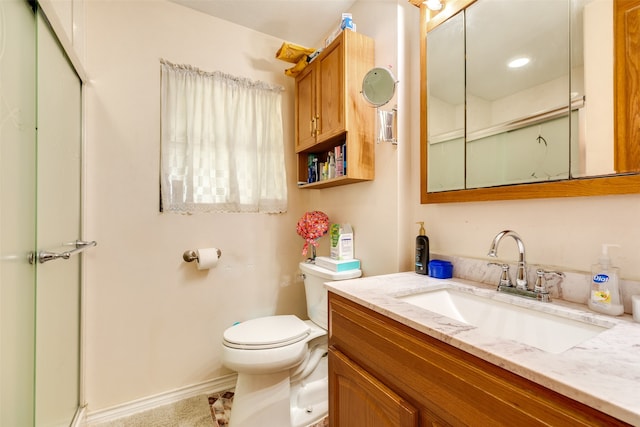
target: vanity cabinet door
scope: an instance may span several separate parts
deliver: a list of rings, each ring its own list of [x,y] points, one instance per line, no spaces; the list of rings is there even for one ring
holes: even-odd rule
[[[330,347],[329,354],[330,378],[329,382],[330,410],[330,426],[335,427],[419,427],[417,411],[414,407],[340,352]]]

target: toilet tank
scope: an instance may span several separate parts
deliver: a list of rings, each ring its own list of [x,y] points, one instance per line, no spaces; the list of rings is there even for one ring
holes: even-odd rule
[[[312,263],[300,262],[299,267],[304,275],[304,280],[307,308],[307,314],[312,321],[323,329],[327,330],[328,326],[328,310],[327,291],[324,287],[324,283],[334,281],[351,279],[360,277],[363,273],[358,269],[336,272],[317,266]]]

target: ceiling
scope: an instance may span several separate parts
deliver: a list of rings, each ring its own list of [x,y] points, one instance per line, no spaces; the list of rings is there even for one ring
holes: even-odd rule
[[[293,43],[308,47],[315,47],[328,34],[339,25],[342,13],[348,10],[358,0],[169,0],[174,2],[219,18],[281,39]]]

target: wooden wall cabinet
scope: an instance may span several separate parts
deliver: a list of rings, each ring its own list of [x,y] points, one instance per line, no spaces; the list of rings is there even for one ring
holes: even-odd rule
[[[329,419],[331,427],[444,426],[618,426],[627,424],[606,414],[510,372],[330,292],[329,297],[329,395]],[[385,413],[385,417],[369,415]]]
[[[298,172],[298,182],[306,183],[300,188],[321,188],[374,179],[374,141],[375,109],[367,104],[361,94],[362,79],[374,64],[374,44],[373,40],[359,33],[345,30],[296,77],[295,90],[295,149],[297,154]],[[318,182],[308,183],[308,158],[310,154],[316,155],[320,162],[325,162],[327,153],[334,148],[346,144],[346,175]]]

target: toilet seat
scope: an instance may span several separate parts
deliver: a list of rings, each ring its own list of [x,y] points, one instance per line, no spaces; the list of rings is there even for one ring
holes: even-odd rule
[[[238,324],[225,330],[223,337],[224,345],[231,348],[247,350],[258,350],[284,347],[306,339],[309,335],[311,331],[308,325],[297,317],[293,315],[279,315],[252,319]]]

